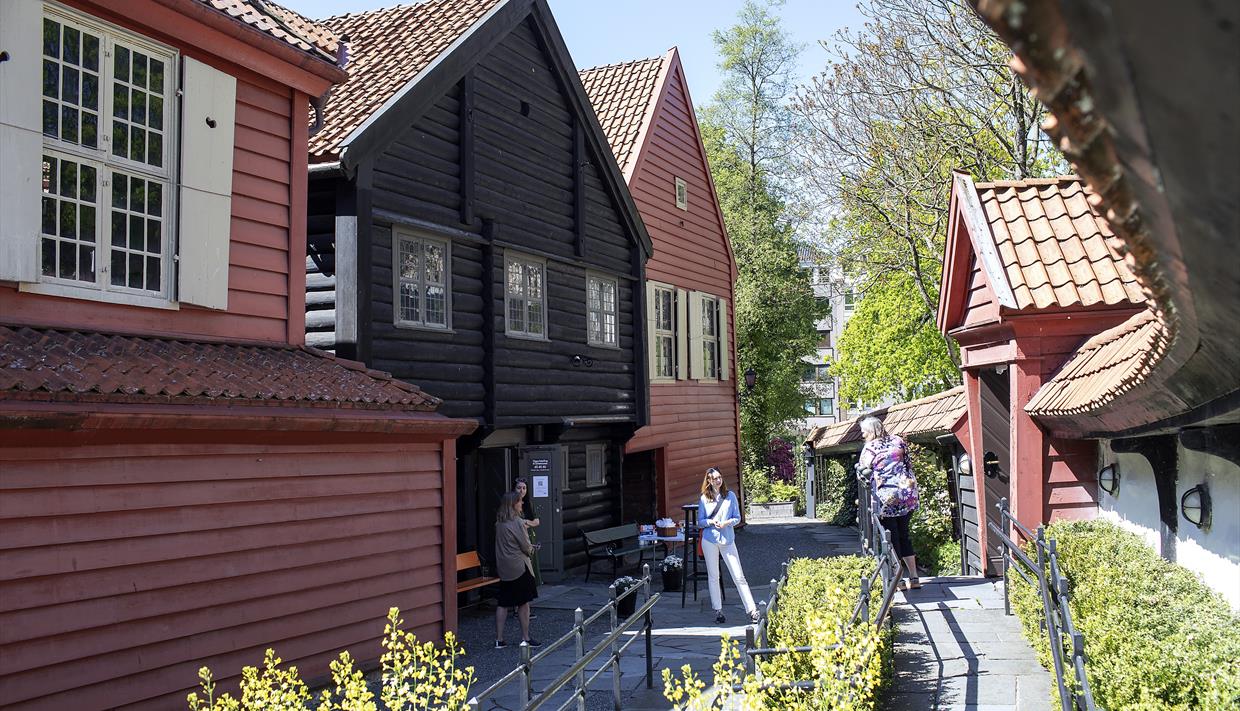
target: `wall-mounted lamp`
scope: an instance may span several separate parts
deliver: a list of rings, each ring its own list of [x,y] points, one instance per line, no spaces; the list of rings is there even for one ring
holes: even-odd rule
[[[756,384],[757,374],[753,367],[748,367],[744,373],[744,383],[746,392],[751,391]]]
[[[1198,527],[1204,529],[1210,527],[1211,515],[1211,501],[1207,485],[1202,483],[1186,491],[1181,497],[1180,506],[1181,512],[1184,518]]]
[[[971,476],[972,472],[972,464],[971,459],[967,453],[962,453],[957,460],[957,468],[960,475],[967,476]]]
[[[587,356],[583,356],[579,354],[576,354],[571,357],[571,362],[574,367],[581,367],[583,366],[588,368],[594,365],[593,359]]]
[[[1098,473],[1098,481],[1100,488],[1109,494],[1115,495],[1120,483],[1121,476],[1117,463],[1111,463],[1101,469]]]

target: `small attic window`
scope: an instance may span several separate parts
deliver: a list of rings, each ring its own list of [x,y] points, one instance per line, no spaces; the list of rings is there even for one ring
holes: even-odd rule
[[[683,210],[687,210],[687,185],[684,179],[677,177],[675,179],[675,199],[677,208]]]

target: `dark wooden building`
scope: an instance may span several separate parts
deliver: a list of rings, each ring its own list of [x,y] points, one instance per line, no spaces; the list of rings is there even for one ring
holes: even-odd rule
[[[626,513],[649,522],[657,516],[680,517],[682,504],[697,502],[705,469],[718,467],[731,489],[739,491],[739,404],[735,382],[733,303],[736,268],[678,51],[674,48],[659,57],[582,70],[582,79],[654,244],[654,256],[648,261],[645,294],[649,337],[645,357],[650,383],[651,421],[628,443],[625,470]]]
[[[434,1],[325,20],[326,25],[351,39],[351,78],[334,91],[323,130],[311,140],[306,341],[411,381],[443,398],[442,413],[479,422],[478,433],[458,443],[459,547],[490,559],[496,498],[520,475],[531,477],[531,497],[540,518],[541,565],[549,575],[584,563],[578,532],[620,523],[624,444],[647,419],[642,273],[652,246],[546,4],[540,0]]]
[[[204,664],[234,693],[242,666],[259,664],[270,646],[308,678],[322,678],[341,649],[374,661],[388,608],[397,605],[418,637],[438,637],[455,619],[453,484],[455,439],[476,425],[434,413],[438,400],[390,376],[303,346],[307,128],[311,102],[346,76],[336,64],[336,35],[272,3],[4,0],[0,5],[0,139],[0,529],[0,706],[11,710],[181,709]]]

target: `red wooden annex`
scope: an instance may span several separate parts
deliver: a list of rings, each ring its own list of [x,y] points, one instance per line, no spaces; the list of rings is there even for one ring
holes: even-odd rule
[[[939,328],[959,342],[968,411],[962,445],[970,457],[979,505],[993,521],[998,499],[1008,497],[1015,516],[1029,528],[1062,517],[1091,517],[1096,507],[1096,443],[1053,437],[1025,409],[1030,400],[1088,338],[1119,324],[1143,308],[1146,301],[1137,281],[1118,253],[1112,229],[1098,209],[1099,197],[1076,176],[975,184],[969,175],[958,173],[953,177],[948,235],[938,319]],[[979,532],[987,563],[985,572],[995,573],[998,552],[987,540],[984,522]]]
[[[387,608],[398,605],[419,637],[438,636],[455,621],[454,545],[454,439],[475,425],[435,414],[439,400],[387,375],[303,346],[307,138],[310,104],[346,75],[336,64],[337,37],[282,7],[239,0],[5,0],[0,5],[0,142],[2,157],[0,243],[0,704],[10,709],[181,709],[204,664],[233,689],[242,665],[260,663],[268,646],[312,680],[345,647],[364,660],[376,659]]]
[[[625,474],[626,520],[649,520],[656,515],[678,518],[683,504],[696,502],[705,468],[718,467],[730,487],[739,491],[739,415],[735,384],[735,348],[732,321],[736,268],[678,51],[674,48],[659,57],[582,70],[582,79],[654,245],[654,254],[647,264],[648,367],[650,375],[650,425],[639,430],[626,447]],[[712,341],[710,322],[717,319]]]

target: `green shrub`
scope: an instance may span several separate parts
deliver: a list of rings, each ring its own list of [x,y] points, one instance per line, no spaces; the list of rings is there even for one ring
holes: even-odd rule
[[[771,501],[771,480],[765,469],[744,465],[742,469],[742,481],[747,504],[765,503]]]
[[[777,481],[772,481],[770,489],[770,501],[792,501],[798,503],[798,510],[804,507],[800,503],[799,499],[803,498],[803,490],[794,484]]]
[[[918,483],[919,497],[919,506],[910,519],[909,526],[913,546],[918,558],[918,566],[926,568],[932,575],[959,574],[959,549],[952,536],[952,507],[948,489],[948,474],[941,466],[937,455],[932,450],[910,443],[909,448],[910,460]],[[952,554],[944,555],[950,546]]]
[[[782,655],[760,663],[763,682],[774,683],[816,678],[818,685],[813,691],[758,691],[756,677],[745,678],[739,649],[734,641],[724,636],[719,662],[714,666],[715,680],[714,694],[706,693],[705,685],[686,664],[678,679],[668,670],[663,671],[664,695],[679,709],[739,708],[757,710],[818,711],[874,711],[882,682],[890,676],[891,634],[889,625],[877,630],[872,624],[859,624],[845,630],[860,593],[860,576],[873,572],[874,559],[852,556],[823,559],[796,559],[789,567],[788,580],[771,617],[769,639],[772,646],[814,646],[812,653]],[[732,694],[732,685],[743,683],[745,688],[740,696]],[[877,589],[872,598],[872,610],[880,603]]]
[[[382,646],[386,650],[381,658],[382,684],[380,699],[383,709],[416,711],[423,710],[451,711],[464,708],[474,676],[473,667],[461,667],[456,664],[465,651],[457,645],[454,634],[448,631],[442,649],[431,642],[418,643],[414,634],[400,629],[403,623],[397,608],[390,608]],[[216,696],[213,673],[205,666],[198,670],[203,699],[196,693],[187,694],[187,703],[191,711],[305,711],[312,700],[309,688],[301,679],[296,665],[281,669],[282,660],[270,648],[265,653],[263,669],[245,666],[241,675],[239,700],[226,693]],[[329,665],[334,686],[321,692],[314,711],[376,711],[380,709],[361,672],[356,669],[349,653],[345,651]]]
[[[1076,629],[1084,635],[1087,673],[1095,702],[1109,711],[1216,709],[1236,709],[1240,698],[1240,617],[1231,611],[1225,600],[1201,583],[1191,571],[1162,559],[1137,536],[1104,521],[1058,522],[1047,528],[1047,535],[1057,541],[1061,571],[1070,579],[1070,608]],[[1039,626],[1042,615],[1041,599],[1034,588],[1012,573],[1010,595],[1025,632],[1045,666],[1051,669],[1049,643]],[[1026,551],[1036,559],[1032,542]]]

